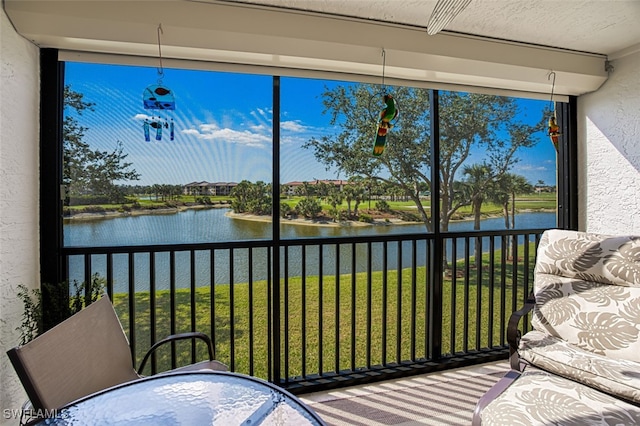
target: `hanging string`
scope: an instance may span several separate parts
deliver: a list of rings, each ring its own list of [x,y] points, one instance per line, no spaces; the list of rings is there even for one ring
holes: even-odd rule
[[[158,84],[161,85],[164,73],[162,61],[161,40],[161,33],[163,34],[161,23],[160,23],[157,29],[158,50],[159,52],[159,62],[160,66],[161,67],[157,68],[159,78],[158,79]]]
[[[556,74],[554,71],[550,71],[549,75],[548,76],[548,80],[550,80],[552,76],[553,77],[551,93],[549,108],[550,110],[555,112],[555,104],[553,103],[553,99],[555,86]]]
[[[384,47],[382,50],[383,63],[382,74],[382,86],[383,92],[385,89],[385,77],[386,59],[386,53]]]

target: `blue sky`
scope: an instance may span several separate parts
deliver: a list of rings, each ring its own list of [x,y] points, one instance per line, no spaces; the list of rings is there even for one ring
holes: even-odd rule
[[[156,68],[89,64],[68,62],[65,71],[65,82],[95,105],[93,110],[76,117],[86,129],[84,141],[96,149],[113,150],[118,140],[122,142],[127,159],[141,176],[141,180],[130,184],[150,185],[155,183],[182,184],[195,181],[271,181],[272,167],[272,76],[203,71],[164,69],[162,84],[173,91],[176,101],[176,110],[159,112],[144,109],[141,95],[147,86],[158,83],[159,76]],[[313,152],[301,146],[311,138],[338,131],[328,127],[329,115],[324,115],[321,95],[327,87],[334,87],[341,82],[296,78],[281,78],[281,181],[347,178],[329,170],[315,160]],[[533,185],[539,180],[555,185],[555,151],[547,136],[540,133],[541,141],[534,148],[520,152],[521,161],[510,171],[525,176]],[[143,127],[144,118],[154,115],[174,120],[176,140],[170,141],[166,128],[161,141],[156,141],[153,128],[150,142],[145,142]],[[520,100],[521,107],[537,119],[539,110],[548,103],[542,101]]]

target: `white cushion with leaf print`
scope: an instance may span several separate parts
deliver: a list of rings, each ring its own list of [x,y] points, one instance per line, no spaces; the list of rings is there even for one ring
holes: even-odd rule
[[[536,301],[532,321],[534,329],[562,339],[587,351],[617,359],[625,359],[640,362],[640,237],[614,237],[570,231],[551,230],[545,232],[540,242],[537,255],[534,289]]]
[[[635,403],[640,403],[640,363],[627,360],[614,359],[583,350],[560,339],[535,330],[525,334],[520,342],[519,351],[521,358],[540,368],[587,385]]]
[[[640,287],[640,236],[612,236],[581,232],[554,229],[546,231],[541,238],[537,253],[536,264],[536,273],[540,273],[580,279],[585,281],[600,282],[625,286]]]
[[[529,425],[561,425],[566,426],[603,425],[629,425],[640,424],[640,408],[576,382],[542,371],[528,368],[517,381],[489,404],[481,413],[482,426]]]

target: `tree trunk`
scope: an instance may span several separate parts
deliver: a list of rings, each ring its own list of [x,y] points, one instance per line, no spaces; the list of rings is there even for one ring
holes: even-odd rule
[[[429,232],[433,232],[433,227],[434,223],[433,220],[430,220],[418,196],[414,197],[412,197],[414,202],[421,217],[426,227],[428,233]]]
[[[474,230],[480,230],[481,216],[481,212],[482,198],[474,198],[472,201],[472,209],[474,216]]]
[[[503,204],[503,212],[505,223],[505,229],[509,230],[510,228],[509,213],[508,202]]]
[[[512,202],[511,205],[511,218],[512,224],[511,228],[514,229],[515,229],[515,210],[516,212],[515,205],[515,196],[516,196],[515,192],[512,192],[511,195]]]

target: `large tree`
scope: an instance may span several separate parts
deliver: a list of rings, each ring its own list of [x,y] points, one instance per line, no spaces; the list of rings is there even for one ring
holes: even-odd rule
[[[396,86],[391,90],[400,108],[400,120],[388,134],[386,152],[378,158],[371,154],[376,130],[377,108],[381,108],[381,96],[376,86],[362,84],[350,86],[339,86],[323,93],[325,112],[329,114],[331,125],[338,125],[340,130],[337,134],[311,139],[304,146],[313,150],[317,159],[329,168],[335,168],[349,177],[356,176],[377,180],[398,189],[416,204],[417,210],[428,231],[433,231],[433,223],[420,198],[421,192],[432,188],[430,176],[430,114],[428,90]],[[457,190],[460,168],[469,165],[473,147],[484,150],[484,161],[494,171],[489,179],[496,180],[518,161],[516,153],[519,149],[533,146],[538,141],[533,135],[545,127],[542,112],[539,123],[531,125],[519,121],[518,105],[513,98],[458,92],[440,92],[440,156],[439,167],[441,206],[440,226],[445,232],[452,217],[461,207],[470,203],[472,194]]]
[[[139,180],[140,176],[132,167],[132,163],[125,161],[128,154],[124,153],[123,146],[120,141],[115,141],[115,148],[111,151],[103,151],[91,148],[90,144],[84,141],[85,133],[87,128],[79,124],[77,117],[88,111],[93,111],[95,104],[85,100],[83,94],[72,90],[67,84],[64,89],[64,105],[67,110],[63,124],[63,183],[67,186],[70,196],[89,195],[95,195],[104,197],[111,202],[122,202],[124,195],[122,189],[117,185],[117,181],[124,181]]]

